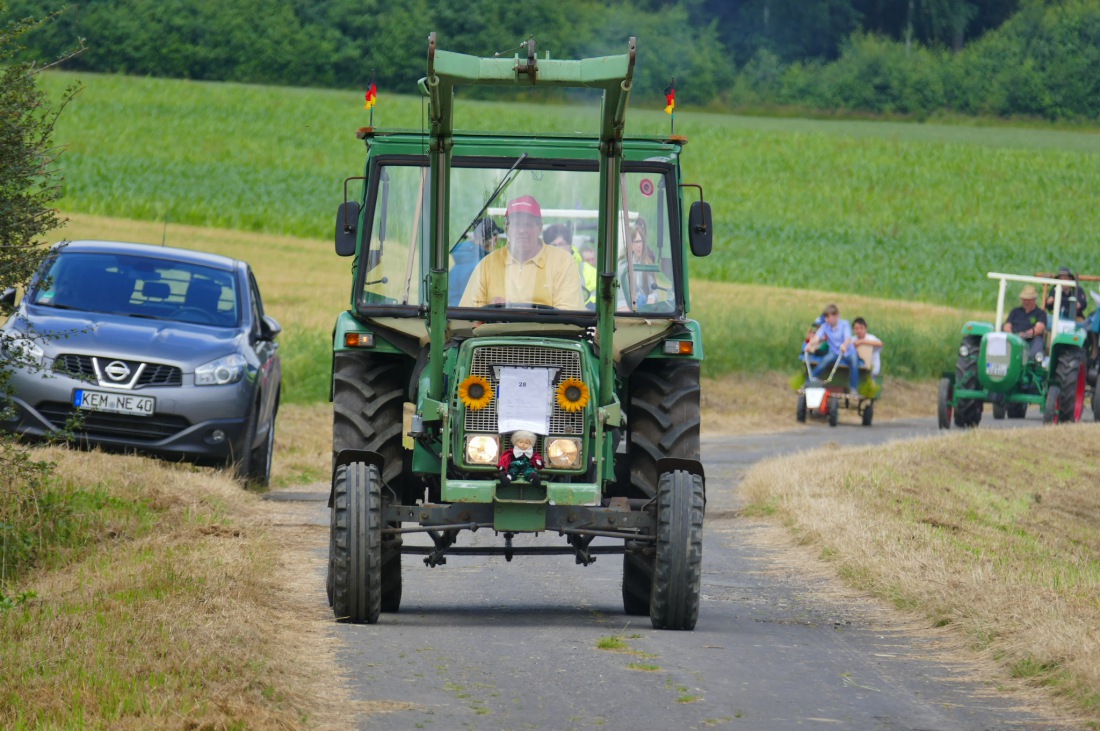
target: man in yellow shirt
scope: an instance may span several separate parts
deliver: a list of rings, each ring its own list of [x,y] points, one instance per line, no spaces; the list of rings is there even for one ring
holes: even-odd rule
[[[473,272],[460,303],[462,307],[544,305],[567,310],[583,310],[583,301],[577,267],[572,257],[563,250],[545,245],[542,240],[542,217],[540,204],[533,196],[524,195],[509,202],[506,211],[507,245],[494,251],[481,260]]]

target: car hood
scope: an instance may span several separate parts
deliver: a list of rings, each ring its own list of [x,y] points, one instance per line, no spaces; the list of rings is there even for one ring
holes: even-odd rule
[[[107,356],[122,359],[153,361],[178,366],[188,371],[211,360],[236,351],[243,333],[236,328],[222,328],[170,321],[68,311],[58,315],[52,308],[27,307],[25,317],[16,318],[5,328],[28,332],[27,321],[33,324],[33,332],[52,337],[38,340],[48,358],[67,353]]]

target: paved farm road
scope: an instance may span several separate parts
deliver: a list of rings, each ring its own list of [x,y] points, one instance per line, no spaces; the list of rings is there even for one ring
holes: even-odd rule
[[[372,626],[332,625],[340,646],[339,656],[358,699],[415,704],[411,708],[362,718],[362,729],[751,729],[755,731],[799,729],[918,730],[1047,729],[1055,724],[1014,706],[1013,698],[975,680],[974,668],[952,662],[933,632],[906,630],[891,610],[837,591],[833,581],[804,574],[780,551],[759,547],[753,535],[764,528],[736,515],[736,485],[744,469],[758,459],[831,443],[863,444],[937,433],[932,419],[884,422],[871,427],[816,425],[781,434],[705,438],[708,501],[704,555],[703,604],[695,632],[658,632],[645,619],[626,616],[620,603],[621,558],[602,555],[592,567],[577,567],[570,556],[500,558],[450,557],[446,566],[428,570],[417,556],[404,556],[404,596],[401,610]],[[284,496],[309,500],[317,522],[326,525],[327,513],[315,492]],[[629,652],[599,650],[596,643],[615,634],[625,637]],[[494,541],[492,533],[464,534],[463,545]],[[323,576],[317,576],[317,601],[324,602]],[[327,551],[327,535],[319,531],[318,552]]]

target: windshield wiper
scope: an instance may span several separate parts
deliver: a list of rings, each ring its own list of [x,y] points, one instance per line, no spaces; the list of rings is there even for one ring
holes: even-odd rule
[[[488,198],[479,211],[465,229],[454,245],[452,245],[449,253],[453,253],[455,248],[466,239],[466,237],[481,218],[492,203],[500,193],[513,179],[518,167],[525,159],[529,157],[529,153],[523,153],[515,162],[507,172],[498,185]]]

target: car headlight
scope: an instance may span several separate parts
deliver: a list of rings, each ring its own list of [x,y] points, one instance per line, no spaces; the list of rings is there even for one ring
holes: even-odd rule
[[[207,363],[196,368],[195,373],[195,382],[196,386],[215,385],[225,385],[240,381],[245,371],[246,361],[241,354],[232,354]]]
[[[36,341],[21,334],[5,334],[2,341],[2,349],[7,359],[17,367],[42,367],[45,351]]]
[[[580,439],[570,438],[552,438],[547,448],[547,455],[551,467],[562,469],[576,468],[580,465],[581,449]]]
[[[500,450],[499,437],[488,435],[468,435],[466,439],[465,456],[468,464],[493,465],[497,463]]]

